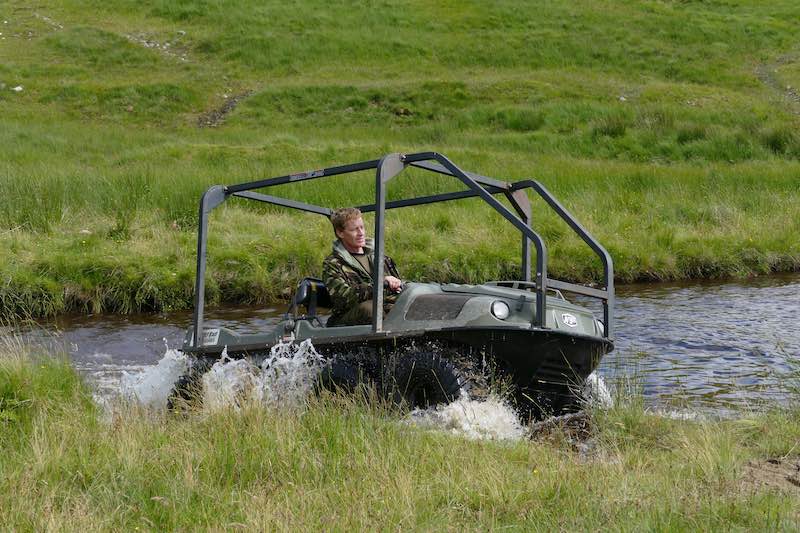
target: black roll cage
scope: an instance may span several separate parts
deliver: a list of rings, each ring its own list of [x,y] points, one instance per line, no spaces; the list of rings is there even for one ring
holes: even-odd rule
[[[200,198],[193,340],[193,346],[198,347],[202,338],[204,309],[208,219],[210,212],[231,196],[249,199],[331,217],[333,209],[255,192],[253,190],[279,185],[372,169],[376,169],[375,203],[357,206],[363,212],[375,212],[373,287],[382,287],[384,260],[385,210],[476,197],[480,197],[522,233],[522,281],[536,293],[536,313],[530,327],[546,328],[546,298],[548,289],[561,290],[599,299],[603,302],[604,337],[613,338],[614,283],[612,258],[602,245],[537,181],[531,179],[510,183],[462,170],[446,157],[436,152],[422,152],[412,154],[390,153],[379,159],[226,186],[217,185],[209,188]],[[531,227],[531,204],[526,191],[529,187],[535,191],[601,259],[604,269],[604,290],[547,278],[547,249],[542,239]],[[386,185],[408,166],[455,177],[469,188],[464,190],[386,202]],[[374,291],[372,333],[381,333],[383,326],[383,292]],[[536,271],[535,282],[531,283],[531,241],[536,249]],[[514,208],[516,215],[493,196],[502,193]]]

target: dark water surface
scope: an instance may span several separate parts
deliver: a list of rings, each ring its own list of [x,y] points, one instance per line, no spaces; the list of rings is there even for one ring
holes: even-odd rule
[[[604,359],[599,372],[605,376],[634,376],[649,403],[664,408],[682,408],[723,413],[730,410],[759,409],[772,402],[783,403],[792,392],[800,390],[800,275],[792,274],[721,283],[646,284],[622,286],[617,291],[616,324],[616,350]]]
[[[616,313],[616,350],[604,359],[599,372],[611,383],[628,376],[643,392],[648,405],[660,409],[724,414],[732,410],[763,408],[764,403],[782,403],[794,388],[800,388],[798,357],[800,353],[800,274],[718,283],[644,284],[618,287]],[[161,359],[166,350],[180,347],[186,329],[191,321],[191,312],[162,315],[62,317],[29,334],[37,342],[67,352],[78,369],[92,380],[102,392],[111,392],[116,387],[123,372],[138,372]],[[242,332],[256,332],[276,323],[285,308],[277,307],[227,309],[208,312],[207,326],[224,325]]]

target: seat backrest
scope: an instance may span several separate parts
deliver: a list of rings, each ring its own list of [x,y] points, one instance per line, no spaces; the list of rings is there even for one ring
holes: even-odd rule
[[[332,307],[329,293],[323,281],[317,278],[306,277],[299,284],[293,302],[293,308],[300,306],[306,307],[308,316],[315,316],[317,306],[328,308]]]

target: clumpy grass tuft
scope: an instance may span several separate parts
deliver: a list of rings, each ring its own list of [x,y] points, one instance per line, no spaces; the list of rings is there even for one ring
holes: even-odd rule
[[[778,127],[765,128],[761,133],[760,138],[762,143],[772,152],[777,155],[783,155],[796,156],[800,155],[800,138],[795,129],[784,126],[776,126]]]
[[[60,357],[38,353],[18,338],[4,335],[0,339],[0,428],[0,442],[12,448],[30,438],[37,420],[63,416],[65,412],[81,412],[82,422],[88,422],[95,413],[94,405],[90,393],[72,367],[66,356]]]

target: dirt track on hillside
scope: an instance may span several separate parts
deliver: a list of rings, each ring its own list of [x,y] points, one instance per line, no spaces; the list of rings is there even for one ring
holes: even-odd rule
[[[800,61],[798,54],[786,54],[776,59],[776,61],[770,64],[761,64],[756,67],[755,71],[756,75],[760,81],[781,95],[787,103],[793,113],[800,114],[800,93],[797,88],[792,87],[780,79],[778,71],[780,67]]]

